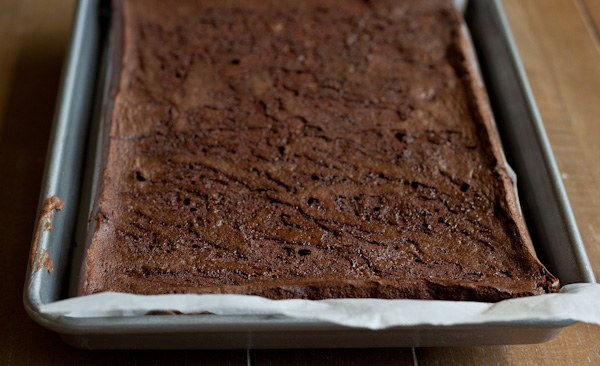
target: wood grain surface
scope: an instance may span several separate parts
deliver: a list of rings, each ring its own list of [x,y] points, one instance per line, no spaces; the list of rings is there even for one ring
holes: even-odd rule
[[[554,340],[543,344],[475,347],[326,350],[194,351],[84,351],[68,347],[53,333],[39,326],[29,319],[22,306],[22,295],[25,273],[60,73],[69,33],[75,0],[0,0],[0,250],[3,299],[0,303],[0,365],[7,365],[243,365],[580,365],[600,365],[600,327],[581,323],[564,329]],[[588,253],[597,278],[600,276],[600,0],[502,0],[548,134]]]

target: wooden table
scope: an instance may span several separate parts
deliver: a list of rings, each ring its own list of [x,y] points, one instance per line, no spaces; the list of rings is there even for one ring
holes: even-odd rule
[[[67,42],[74,4],[74,0],[0,0],[0,255],[3,298],[0,307],[0,365],[72,365],[185,364],[248,365],[248,356],[254,365],[302,364],[313,365],[325,364],[490,365],[504,364],[525,365],[600,365],[600,326],[578,324],[567,328],[555,339],[545,344],[529,345],[445,348],[418,348],[339,350],[215,351],[160,352],[156,351],[83,351],[68,347],[54,334],[35,324],[25,313],[21,299],[26,267],[60,72]],[[597,278],[600,276],[600,0],[504,0],[504,5],[551,142],[579,227]]]

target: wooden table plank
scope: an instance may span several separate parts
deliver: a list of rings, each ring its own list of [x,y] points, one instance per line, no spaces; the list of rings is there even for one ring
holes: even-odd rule
[[[35,54],[42,54],[48,57],[51,62],[59,62],[59,67],[65,51],[66,41],[69,33],[74,0],[64,0],[56,2],[40,2],[32,7],[31,1],[11,0],[2,0],[0,4],[0,33],[1,37],[0,48],[0,134],[2,130],[2,124],[6,117],[4,116],[12,87],[15,82],[21,82],[16,78],[18,69],[24,57],[30,59],[35,58]],[[52,69],[55,64],[41,65],[42,69]],[[55,71],[47,76],[56,79],[59,75]],[[50,93],[56,91],[51,88]],[[35,103],[33,97],[30,102]]]
[[[279,365],[294,366],[330,366],[353,365],[357,366],[368,365],[395,365],[402,366],[407,365],[414,366],[413,354],[411,348],[384,348],[382,349],[333,349],[289,350],[260,350],[252,351],[251,362],[253,366],[275,366]]]
[[[589,17],[587,20],[589,21],[590,33],[591,33],[595,39],[596,45],[600,50],[600,0],[578,0],[578,4],[582,9]]]

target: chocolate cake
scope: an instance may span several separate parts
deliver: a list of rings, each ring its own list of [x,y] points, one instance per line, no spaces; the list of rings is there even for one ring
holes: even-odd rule
[[[178,293],[228,293],[258,295],[275,299],[364,297],[492,301],[558,291],[558,280],[538,261],[523,225],[484,95],[475,78],[459,15],[448,0],[409,1],[309,0],[296,2],[207,0],[197,1],[124,0],[115,22],[123,22],[122,63],[110,126],[110,141],[100,190],[97,226],[87,255],[81,294],[111,291],[145,294]]]

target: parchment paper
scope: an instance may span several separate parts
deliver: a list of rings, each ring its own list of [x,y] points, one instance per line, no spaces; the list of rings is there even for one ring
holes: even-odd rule
[[[490,322],[503,322],[529,320],[572,320],[600,324],[600,284],[573,284],[562,287],[561,293],[506,300],[496,303],[486,303],[455,301],[417,300],[352,299],[308,300],[271,300],[255,296],[235,295],[197,295],[189,294],[155,295],[149,296],[118,293],[103,293],[63,300],[41,306],[41,312],[52,316],[85,317],[138,316],[157,310],[172,310],[188,313],[208,312],[224,315],[267,314],[279,314],[297,318],[320,320],[346,326],[373,329],[383,329],[396,326],[476,324]]]

